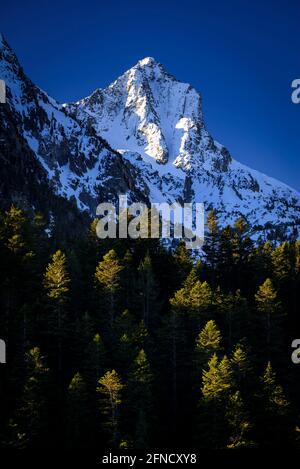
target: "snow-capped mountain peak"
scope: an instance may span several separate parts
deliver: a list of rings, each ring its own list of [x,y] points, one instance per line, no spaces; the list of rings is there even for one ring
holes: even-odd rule
[[[6,81],[8,103],[0,108],[1,127],[0,140],[7,142],[4,159],[17,165],[25,153],[32,155],[47,178],[54,192],[71,201],[81,210],[87,210],[93,217],[98,203],[103,200],[114,200],[119,193],[128,193],[129,199],[149,202],[204,202],[206,209],[216,208],[222,224],[232,223],[242,215],[249,223],[256,238],[276,233],[298,235],[300,204],[300,195],[289,187],[235,161],[225,147],[212,138],[205,126],[202,112],[201,95],[190,85],[179,81],[167,72],[163,66],[151,57],[145,57],[105,88],[96,90],[89,96],[75,103],[61,105],[51,98],[27,78],[6,41],[3,37],[0,41],[0,78]]]
[[[113,148],[122,153],[123,157],[140,170],[143,179],[149,189],[149,199],[156,201],[194,200],[205,202],[207,208],[216,208],[223,222],[233,223],[238,216],[245,216],[255,231],[264,226],[272,226],[276,223],[291,224],[291,231],[296,230],[294,222],[299,216],[299,194],[290,188],[235,161],[225,147],[212,138],[205,126],[200,95],[191,85],[179,81],[166,71],[164,67],[151,57],[146,57],[138,62],[106,88],[102,89],[74,105],[67,106],[77,117],[80,122],[89,122],[98,134],[105,138]]]
[[[188,84],[179,82],[164,70],[163,66],[152,58],[148,57],[139,61],[139,62],[105,89],[97,91],[75,105],[78,118],[83,119],[87,115],[93,120],[93,124],[98,133],[108,140],[114,148],[122,150],[126,149],[131,151],[140,153],[147,163],[152,160],[160,164],[165,164],[170,161],[178,167],[188,167],[190,154],[188,149],[193,147],[195,140],[200,139],[203,128],[203,121],[200,95]]]
[[[138,62],[138,66],[143,67],[153,67],[158,65],[158,62],[152,57],[149,56],[139,60]]]

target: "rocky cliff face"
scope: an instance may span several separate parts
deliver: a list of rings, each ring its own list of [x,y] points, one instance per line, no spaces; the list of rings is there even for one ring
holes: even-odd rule
[[[247,167],[234,160],[226,148],[214,140],[205,128],[200,96],[194,88],[178,81],[153,59],[148,57],[140,61],[105,89],[98,89],[90,96],[76,103],[61,105],[36,86],[26,77],[15,55],[2,37],[0,43],[0,77],[7,82],[7,104],[0,106],[2,156],[7,168],[18,166],[24,182],[10,191],[8,183],[9,169],[1,179],[1,185],[5,187],[5,199],[13,198],[16,190],[20,196],[26,194],[26,181],[32,181],[48,188],[53,197],[59,197],[72,204],[77,210],[94,216],[97,204],[102,201],[115,200],[118,194],[127,193],[130,200],[138,200],[146,202],[160,202],[189,201],[204,202],[207,210],[213,208],[217,210],[222,224],[231,223],[241,215],[248,221],[255,239],[268,233],[274,236],[298,236],[300,213],[300,197],[298,193],[284,184]],[[34,197],[30,197],[30,203],[34,205]],[[31,167],[30,179],[26,175]]]
[[[79,123],[77,119],[68,115],[62,106],[31,82],[24,73],[15,55],[2,36],[0,42],[0,76],[6,83],[7,104],[0,104],[0,148],[2,164],[1,183],[2,188],[1,195],[2,204],[6,205],[11,202],[31,206],[38,205],[47,188],[49,198],[59,197],[69,202],[78,211],[85,211],[94,215],[98,201],[115,198],[118,193],[128,192],[133,197],[139,198],[140,194],[134,194],[134,168],[106,143],[88,123]],[[18,173],[20,178],[11,177]]]

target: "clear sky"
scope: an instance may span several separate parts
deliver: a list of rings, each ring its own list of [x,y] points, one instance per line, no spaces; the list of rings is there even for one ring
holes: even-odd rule
[[[218,0],[212,1],[146,0],[51,0],[12,0],[1,3],[0,29],[17,54],[26,72],[33,81],[61,102],[76,100],[90,94],[96,87],[104,87],[145,56],[151,56],[163,64],[167,70],[181,80],[192,84],[202,95],[206,125],[213,137],[228,147],[233,157],[241,162],[283,181],[300,191],[300,104],[296,105],[291,102],[291,81],[300,76],[300,0]]]

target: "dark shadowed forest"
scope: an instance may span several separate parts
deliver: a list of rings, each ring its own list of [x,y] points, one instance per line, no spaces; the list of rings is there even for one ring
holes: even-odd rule
[[[292,340],[300,336],[299,305],[300,277],[300,241],[254,245],[249,237],[247,224],[241,218],[231,227],[220,228],[214,211],[209,214],[203,255],[195,260],[182,242],[175,250],[168,250],[152,239],[101,240],[96,237],[95,221],[87,232],[63,239],[57,236],[55,226],[48,226],[41,215],[30,216],[16,207],[0,214],[0,336],[7,344],[7,364],[0,364],[0,439],[2,448],[118,448],[122,449],[181,448],[192,449],[300,447],[300,366],[291,362]]]

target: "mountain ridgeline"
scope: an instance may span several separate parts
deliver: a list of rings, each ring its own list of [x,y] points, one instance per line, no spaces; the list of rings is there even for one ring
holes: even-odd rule
[[[16,56],[2,35],[0,41],[0,78],[6,81],[7,103],[0,106],[0,155],[2,163],[0,202],[3,209],[13,204],[34,211],[41,210],[49,220],[54,219],[63,226],[70,223],[80,229],[96,212],[97,205],[104,201],[116,201],[119,194],[126,193],[130,201],[153,202],[204,202],[206,211],[215,210],[223,227],[242,216],[249,225],[252,238],[256,240],[298,238],[300,211],[300,196],[295,190],[234,160],[227,149],[212,138],[205,126],[200,95],[191,85],[178,81],[152,58],[148,57],[140,61],[105,89],[97,89],[88,97],[72,104],[60,104],[37,86],[26,76]]]

